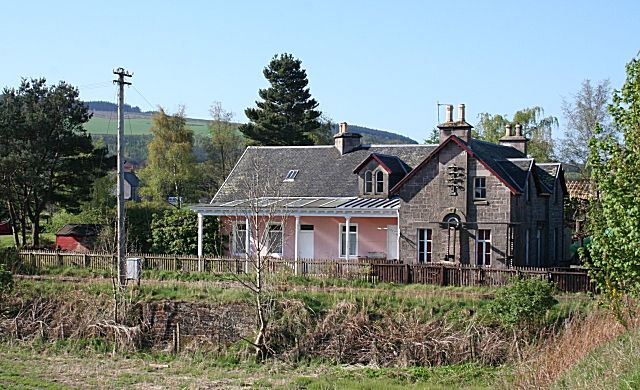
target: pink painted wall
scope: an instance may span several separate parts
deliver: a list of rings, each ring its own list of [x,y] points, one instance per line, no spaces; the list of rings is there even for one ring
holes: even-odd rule
[[[316,259],[330,259],[339,257],[339,223],[345,223],[345,219],[341,217],[301,217],[301,224],[310,224],[314,225],[314,255]],[[358,250],[357,255],[361,257],[365,257],[371,252],[380,252],[387,253],[387,225],[396,225],[396,218],[351,218],[351,224],[358,224]]]
[[[334,259],[339,257],[339,223],[345,223],[344,217],[300,217],[300,224],[307,224],[314,225],[314,258],[319,259]],[[358,257],[365,257],[374,252],[387,253],[387,225],[397,225],[397,218],[375,218],[353,217],[350,224],[358,224]],[[295,218],[289,217],[285,220],[283,257],[294,258]],[[232,222],[237,219],[232,217],[222,217],[222,234],[231,236]],[[230,243],[228,239],[225,246],[230,248]],[[236,218],[242,222],[244,218]]]

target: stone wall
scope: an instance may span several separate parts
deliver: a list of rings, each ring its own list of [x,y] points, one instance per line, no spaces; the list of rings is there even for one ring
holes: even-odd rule
[[[560,193],[550,195],[539,195],[534,180],[530,176],[527,188],[530,194],[515,194],[482,164],[454,143],[449,143],[402,187],[399,194],[401,199],[400,216],[401,240],[400,247],[402,259],[406,262],[417,262],[417,229],[431,229],[433,242],[433,262],[447,260],[447,254],[456,253],[452,260],[458,263],[477,265],[476,238],[478,229],[491,230],[491,266],[504,267],[512,265],[527,266],[553,266],[561,263],[565,256],[563,249],[567,245],[563,227],[563,195],[560,183],[555,186]],[[447,168],[453,164],[462,168],[466,174],[465,188],[453,197],[447,182]],[[465,226],[453,235],[441,224],[448,213],[459,215]],[[486,177],[486,200],[474,200],[474,177]],[[455,248],[451,242],[455,238]]]
[[[244,337],[250,336],[254,330],[255,320],[252,307],[245,304],[238,304],[211,305],[183,302],[157,302],[145,304],[142,308],[142,317],[148,340],[154,348],[163,349],[171,349],[176,325],[179,324],[180,332],[180,343],[183,349],[205,344],[221,348],[232,344]]]

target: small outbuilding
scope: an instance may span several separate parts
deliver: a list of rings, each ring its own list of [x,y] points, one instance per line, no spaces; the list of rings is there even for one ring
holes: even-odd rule
[[[13,234],[13,230],[10,221],[0,221],[0,235],[9,235]]]
[[[96,242],[103,225],[97,224],[66,224],[56,233],[56,247],[62,251],[83,252],[88,252],[94,250]]]

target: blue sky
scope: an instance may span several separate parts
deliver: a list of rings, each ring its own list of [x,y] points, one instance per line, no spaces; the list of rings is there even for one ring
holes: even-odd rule
[[[554,135],[561,138],[564,121],[561,111],[562,98],[571,98],[585,78],[597,81],[609,77],[614,88],[620,88],[625,79],[624,65],[640,51],[640,2],[636,1],[345,1],[270,1],[119,1],[99,2],[77,1],[24,1],[3,3],[0,27],[0,86],[17,86],[22,77],[46,77],[49,82],[64,80],[79,87],[83,99],[115,101],[115,87],[110,84],[112,69],[121,66],[133,72],[134,87],[126,91],[126,101],[147,111],[160,104],[172,112],[183,104],[189,117],[207,118],[209,106],[216,100],[235,113],[237,121],[246,121],[243,110],[255,104],[258,89],[268,85],[261,72],[274,54],[288,52],[301,59],[309,77],[311,92],[320,104],[320,108],[330,119],[397,132],[422,142],[437,122],[436,102],[467,105],[467,120],[474,125],[480,112],[508,114],[525,107],[540,106],[560,119],[560,128]]]

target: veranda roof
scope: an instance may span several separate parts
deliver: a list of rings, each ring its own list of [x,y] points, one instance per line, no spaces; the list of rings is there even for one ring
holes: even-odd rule
[[[265,214],[277,214],[317,216],[357,216],[396,217],[400,204],[399,197],[385,198],[333,197],[263,197],[254,199],[246,199],[191,205],[190,209],[204,215],[230,215]]]

